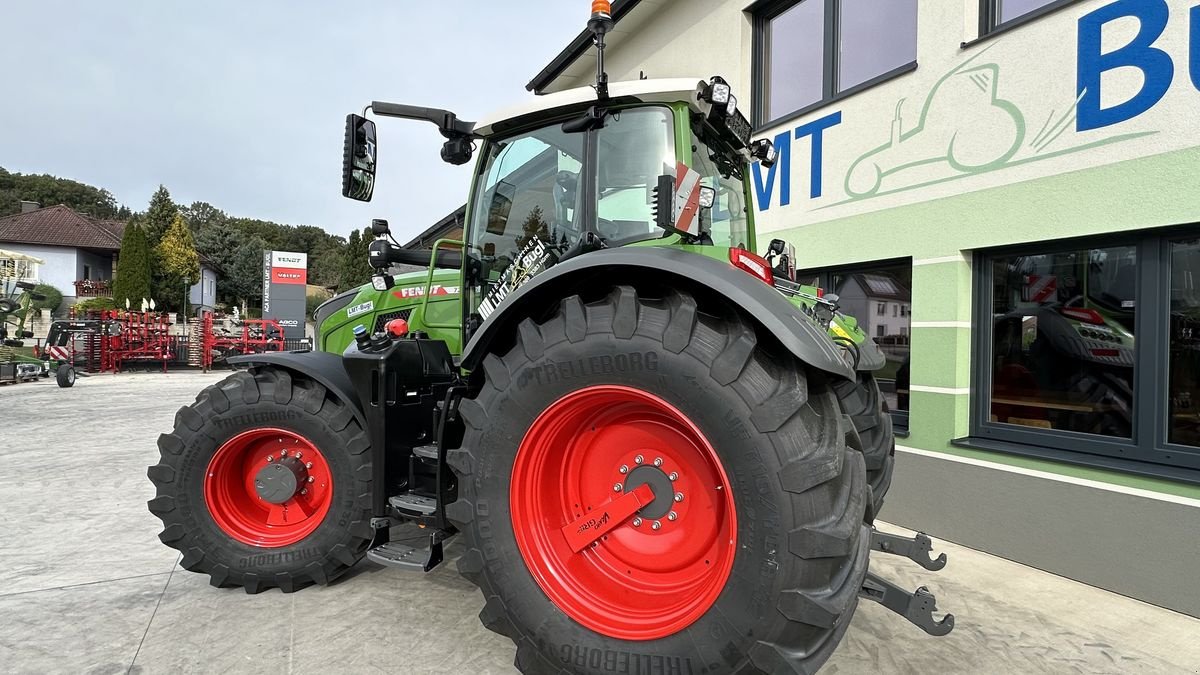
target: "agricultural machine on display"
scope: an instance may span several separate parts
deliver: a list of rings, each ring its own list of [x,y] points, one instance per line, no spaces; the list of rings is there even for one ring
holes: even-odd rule
[[[274,320],[247,319],[217,324],[210,312],[190,322],[187,339],[171,332],[172,324],[168,314],[154,311],[99,310],[52,323],[39,355],[47,362],[57,364],[57,377],[60,387],[74,386],[77,368],[89,373],[120,372],[131,364],[151,365],[166,371],[169,365],[188,365],[206,370],[227,362],[232,356],[285,351],[284,329]]]
[[[336,297],[317,310],[318,351],[236,357],[248,369],[206,389],[177,413],[173,430],[159,436],[160,461],[147,472],[157,491],[148,508],[165,523],[160,540],[182,552],[181,566],[210,576],[213,586],[289,592],[333,580],[365,557],[385,565],[427,572],[442,561],[444,541],[458,534],[465,544],[457,569],[484,592],[483,624],[515,641],[517,667],[526,673],[815,672],[837,648],[860,598],[879,602],[935,636],[950,632],[954,617],[935,618],[935,598],[923,587],[911,592],[868,570],[870,550],[902,555],[933,571],[945,566],[945,554],[932,559],[929,537],[885,535],[872,525],[890,481],[895,440],[871,372],[885,364],[881,351],[818,289],[796,284],[791,247],[775,240],[758,256],[749,197],[751,161],[773,162],[771,142],[755,140],[728,84],[719,77],[608,83],[603,66],[604,36],[612,26],[607,3],[600,0],[589,22],[598,51],[597,85],[540,97],[513,111],[474,124],[442,110],[373,101],[373,114],[432,122],[446,139],[441,158],[462,165],[478,152],[463,242],[439,241],[430,252],[408,251],[392,242],[386,222],[373,222],[372,285]],[[354,114],[347,117],[343,195],[366,202],[374,191],[377,146],[373,121]],[[429,539],[421,548],[390,540],[390,527],[417,523]],[[419,275],[388,274],[397,263],[428,265]]]
[[[20,354],[16,350],[25,346],[25,340],[32,338],[34,334],[25,328],[32,303],[46,298],[34,291],[37,285],[21,279],[15,274],[11,277],[0,277],[0,384],[13,384],[48,376],[49,372],[45,364],[36,359]],[[14,253],[5,251],[5,256],[20,256]],[[37,260],[27,256],[20,257]],[[6,257],[9,261],[15,258]]]

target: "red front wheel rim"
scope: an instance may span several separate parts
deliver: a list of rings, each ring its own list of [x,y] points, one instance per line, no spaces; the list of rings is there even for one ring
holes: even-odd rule
[[[274,428],[261,428],[242,432],[220,446],[208,464],[204,482],[205,503],[216,525],[227,535],[239,542],[256,547],[277,548],[296,543],[311,534],[322,522],[332,503],[333,483],[328,463],[312,442],[295,432]],[[285,465],[290,476],[283,495],[277,490],[264,500],[261,482],[273,469],[283,473]]]
[[[682,630],[706,613],[724,589],[732,568],[736,547],[736,513],[729,480],[715,451],[698,427],[684,413],[654,394],[627,386],[597,385],[573,392],[552,403],[532,424],[517,450],[510,489],[511,515],[517,546],[535,581],[557,607],[575,621],[605,636],[630,640],[657,640]],[[646,481],[654,488],[654,501],[576,554],[561,529]]]

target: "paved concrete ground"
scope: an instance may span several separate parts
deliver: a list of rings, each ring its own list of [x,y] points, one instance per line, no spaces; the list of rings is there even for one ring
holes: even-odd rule
[[[156,460],[155,436],[170,426],[174,411],[222,374],[101,375],[80,380],[73,389],[59,390],[51,381],[0,388],[0,574],[0,671],[28,673],[307,672],[512,673],[513,646],[508,640],[485,630],[476,619],[483,597],[447,564],[425,577],[363,563],[337,584],[286,595],[274,590],[256,596],[209,587],[207,579],[178,569],[176,552],[158,543],[159,522],[144,507],[153,492],[144,469]],[[957,617],[957,628],[946,638],[932,638],[874,604],[861,605],[842,645],[824,673],[1200,673],[1200,621],[951,544],[943,544],[951,563],[942,573],[928,573],[900,559],[877,558],[871,567],[911,588],[926,583]],[[449,560],[461,550],[451,545]]]

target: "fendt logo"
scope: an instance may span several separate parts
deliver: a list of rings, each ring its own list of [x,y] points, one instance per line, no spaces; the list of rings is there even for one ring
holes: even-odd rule
[[[272,253],[272,266],[276,268],[282,267],[289,268],[307,268],[307,254],[303,253],[274,251]]]

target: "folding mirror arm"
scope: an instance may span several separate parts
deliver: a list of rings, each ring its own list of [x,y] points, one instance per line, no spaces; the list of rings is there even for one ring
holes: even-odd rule
[[[377,101],[373,101],[369,107],[377,115],[421,121],[428,121],[438,126],[443,135],[448,138],[472,136],[475,124],[467,121],[459,120],[453,112],[441,109]]]

